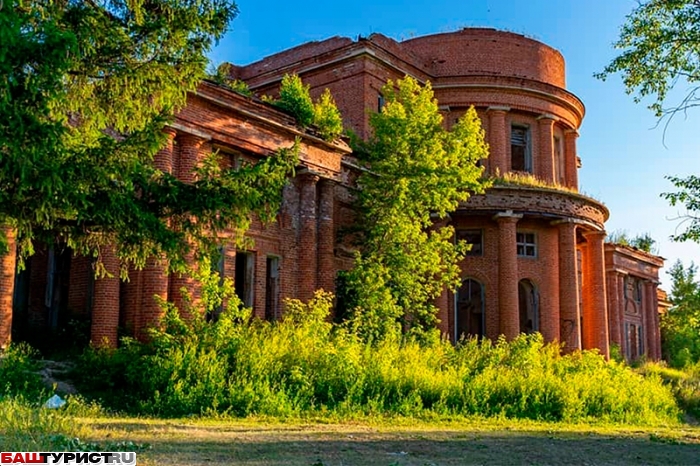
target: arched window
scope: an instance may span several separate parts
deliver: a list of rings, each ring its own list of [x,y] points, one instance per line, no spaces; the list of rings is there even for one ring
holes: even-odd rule
[[[463,335],[467,337],[471,336],[484,337],[485,333],[484,308],[484,290],[482,285],[478,282],[472,279],[465,279],[459,289],[457,299],[457,304],[455,312],[455,334],[456,339],[460,339]]]
[[[520,325],[520,332],[528,334],[536,332],[540,330],[539,313],[539,297],[536,289],[533,283],[528,279],[519,280],[518,287]]]

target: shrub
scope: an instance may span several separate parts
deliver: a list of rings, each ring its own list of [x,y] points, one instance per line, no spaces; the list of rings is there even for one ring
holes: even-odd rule
[[[425,344],[397,334],[369,345],[342,327],[328,322],[331,297],[320,291],[308,304],[288,300],[286,317],[277,323],[235,318],[236,310],[225,309],[216,322],[184,321],[170,308],[166,329],[155,334],[151,345],[132,344],[113,352],[95,352],[83,362],[101,372],[104,387],[118,387],[126,394],[122,409],[166,416],[221,413],[238,416],[257,415],[290,416],[329,414],[346,418],[370,415],[444,416],[504,416],[510,418],[575,421],[592,419],[641,424],[674,422],[680,414],[671,392],[656,375],[643,376],[621,364],[606,361],[596,352],[582,352],[561,356],[559,346],[544,344],[541,335],[524,335],[511,342],[463,340],[457,347],[443,340]],[[124,367],[124,373],[105,371],[105,367]]]
[[[272,102],[272,104],[288,112],[295,117],[300,125],[304,127],[310,126],[314,120],[314,106],[309,91],[309,86],[302,83],[301,78],[297,75],[293,74],[291,75],[285,75],[282,80],[279,91],[279,99]]]
[[[14,342],[0,357],[0,395],[10,396],[17,395],[22,395],[31,398],[35,398],[46,389],[42,385],[41,378],[38,373],[39,367],[38,361],[39,353],[27,344],[23,343],[15,344]]]
[[[318,101],[314,105],[314,116],[313,123],[318,129],[320,136],[325,140],[332,141],[338,138],[343,132],[343,123],[341,114],[328,88],[326,88]]]
[[[652,375],[658,377],[670,386],[680,406],[687,412],[697,418],[700,417],[700,364],[688,365],[682,370],[667,367],[662,363],[647,362],[640,367],[640,372],[647,375]]]
[[[263,95],[263,100],[268,102],[286,111],[296,118],[298,124],[305,128],[313,125],[317,130],[321,138],[327,141],[332,141],[338,138],[343,132],[343,124],[342,117],[332,96],[329,89],[325,89],[319,100],[315,104],[310,95],[309,85],[304,85],[299,75],[284,75],[281,81],[278,100]]]
[[[223,63],[217,67],[215,71],[209,73],[208,78],[221,86],[226,87],[238,93],[248,97],[252,96],[253,94],[249,88],[247,83],[241,80],[231,78],[231,71],[232,65],[229,63]]]

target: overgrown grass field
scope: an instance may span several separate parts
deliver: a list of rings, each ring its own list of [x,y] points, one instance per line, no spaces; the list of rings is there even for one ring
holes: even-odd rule
[[[3,448],[16,451],[116,449],[138,451],[148,464],[232,464],[287,464],[324,465],[383,464],[390,465],[465,464],[486,462],[556,464],[557,454],[572,461],[579,455],[598,457],[602,463],[633,464],[643,458],[646,464],[667,464],[700,455],[698,429],[683,423],[683,413],[697,413],[698,383],[697,373],[675,371],[654,363],[635,369],[588,351],[561,356],[558,345],[545,345],[540,335],[524,335],[511,342],[466,340],[455,346],[439,339],[417,341],[401,336],[367,343],[340,326],[327,322],[331,297],[320,293],[310,303],[290,302],[283,321],[273,323],[251,320],[245,311],[225,312],[214,322],[181,320],[171,307],[166,314],[164,330],[154,333],[149,345],[127,340],[118,350],[88,350],[79,358],[73,378],[82,394],[57,411],[40,407],[51,392],[43,388],[37,374],[37,353],[20,344],[6,351],[0,363],[0,383],[5,395],[0,402],[0,438]]]
[[[308,304],[293,302],[288,307],[285,320],[274,323],[249,320],[224,312],[214,324],[196,320],[186,324],[171,311],[166,318],[166,329],[155,335],[150,346],[133,342],[116,351],[91,351],[86,353],[77,372],[83,393],[94,395],[105,407],[130,413],[170,417],[189,415],[226,415],[239,417],[262,415],[281,417],[329,416],[340,420],[372,416],[405,416],[430,419],[478,416],[570,422],[588,420],[652,425],[677,422],[680,412],[670,388],[655,374],[642,375],[621,364],[607,361],[592,351],[562,356],[557,345],[545,345],[540,335],[522,336],[512,342],[467,340],[455,346],[446,341],[420,342],[398,337],[372,343],[363,342],[342,327],[326,322],[331,303],[329,296],[320,294]]]

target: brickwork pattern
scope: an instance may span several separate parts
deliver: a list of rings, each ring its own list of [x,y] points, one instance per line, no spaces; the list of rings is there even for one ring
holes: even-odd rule
[[[105,269],[109,275],[95,280],[94,289],[94,296],[91,325],[91,344],[98,347],[116,348],[118,342],[117,337],[117,329],[119,324],[120,306],[119,260],[117,257],[113,246],[107,246],[102,249],[101,259]]]

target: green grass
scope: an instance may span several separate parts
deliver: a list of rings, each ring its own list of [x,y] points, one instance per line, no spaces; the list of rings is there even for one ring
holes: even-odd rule
[[[542,180],[529,173],[515,172],[509,172],[502,175],[490,177],[487,179],[492,182],[494,186],[520,186],[527,187],[551,189],[577,194],[579,194],[577,189],[568,187],[555,182],[551,182]]]
[[[700,420],[700,363],[682,370],[670,368],[663,364],[648,362],[639,367],[639,371],[646,376],[652,375],[660,377],[666,385],[670,386],[681,408],[688,414],[698,420]]]

